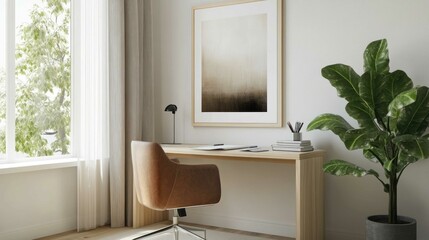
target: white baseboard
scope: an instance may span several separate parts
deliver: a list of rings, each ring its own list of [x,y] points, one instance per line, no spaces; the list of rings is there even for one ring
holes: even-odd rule
[[[287,237],[296,238],[296,226],[291,224],[290,225],[282,223],[269,222],[256,219],[239,218],[235,217],[200,213],[194,212],[189,212],[188,216],[180,219],[179,221],[186,223],[186,222],[199,224],[220,227],[233,229],[245,231],[254,232]],[[365,240],[365,233],[355,233],[340,231],[332,229],[325,229],[325,240]]]
[[[68,231],[75,230],[76,228],[76,218],[67,218],[69,219],[64,219],[27,226],[18,227],[14,229],[9,229],[5,231],[0,231],[0,239],[5,240],[14,240],[33,239],[52,235]]]
[[[250,219],[240,218],[229,216],[225,216],[192,212],[187,215],[189,216],[180,219],[181,222],[185,222],[213,226],[233,229],[245,231],[261,233],[282,236],[295,238],[296,234],[296,225],[289,225],[281,223],[274,222],[262,221],[258,219]]]

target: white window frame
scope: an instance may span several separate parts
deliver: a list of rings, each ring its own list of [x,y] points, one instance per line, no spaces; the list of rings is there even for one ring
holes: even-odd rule
[[[16,88],[15,79],[15,0],[6,0],[6,8],[5,21],[6,25],[5,29],[6,57],[6,111],[6,161],[13,161],[15,158],[15,95]]]
[[[5,0],[6,12],[5,20],[6,24],[5,28],[6,42],[6,66],[5,70],[6,74],[6,159],[0,159],[0,174],[36,170],[64,167],[76,166],[77,159],[75,146],[76,140],[75,134],[77,127],[77,116],[75,116],[76,109],[76,104],[74,100],[79,98],[74,90],[76,84],[75,75],[75,56],[78,52],[79,46],[74,46],[78,41],[76,36],[77,30],[74,21],[78,20],[79,15],[73,9],[77,8],[74,0],[70,0],[71,15],[70,28],[70,42],[71,64],[71,110],[70,150],[70,154],[50,156],[17,158],[15,148],[15,105],[16,91],[15,68],[15,40],[16,33],[15,20],[15,0]]]

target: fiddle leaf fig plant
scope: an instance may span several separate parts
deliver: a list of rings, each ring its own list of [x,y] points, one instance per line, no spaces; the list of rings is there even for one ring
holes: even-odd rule
[[[327,113],[319,115],[308,126],[307,130],[328,130],[337,135],[344,143],[347,150],[354,150],[361,149],[365,158],[378,164],[381,168],[380,173],[373,169],[365,169],[350,162],[339,159],[331,160],[324,165],[324,172],[339,176],[349,175],[359,177],[370,175],[376,178],[382,185],[385,192],[389,195],[388,216],[389,223],[394,224],[398,223],[397,208],[397,186],[403,172],[412,163],[429,157],[429,134],[425,135],[429,122],[429,89],[425,86],[413,86],[413,82],[404,71],[398,70],[390,72],[388,46],[386,38],[369,43],[364,53],[364,72],[361,76],[355,72],[352,67],[342,64],[336,64],[327,66],[322,69],[322,76],[328,80],[337,91],[339,97],[344,98],[347,102],[345,109],[350,116],[358,122],[355,128],[339,115]]]

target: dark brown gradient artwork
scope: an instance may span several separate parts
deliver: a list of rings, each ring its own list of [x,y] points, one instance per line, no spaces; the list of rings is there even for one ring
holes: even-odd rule
[[[258,14],[260,15],[243,16],[202,22],[202,112],[267,112],[267,14]]]

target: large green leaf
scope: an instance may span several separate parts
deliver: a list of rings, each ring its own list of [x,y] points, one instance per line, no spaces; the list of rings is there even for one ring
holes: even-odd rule
[[[387,41],[386,39],[382,39],[370,43],[367,47],[364,53],[364,72],[373,71],[380,74],[387,74],[389,71],[389,55],[387,45]]]
[[[356,101],[360,101],[359,88],[360,76],[349,66],[342,64],[336,64],[334,65],[327,66],[322,69],[322,76],[330,81],[331,85],[336,88],[338,93],[339,97],[345,98],[348,102]]]
[[[369,108],[364,102],[360,101],[352,101],[354,102],[349,102],[346,106],[346,110],[349,115],[358,121],[360,128],[376,129],[375,116],[373,109]]]
[[[353,129],[353,127],[342,117],[338,115],[332,114],[322,114],[318,116],[308,124],[307,130],[309,131],[317,129],[325,131],[329,130],[340,137],[343,140],[344,135],[347,130]]]
[[[400,171],[409,163],[413,163],[419,160],[419,159],[413,156],[412,156],[405,151],[401,150],[400,151],[398,155],[398,171]]]
[[[379,162],[379,158],[383,163],[386,162],[388,160],[385,153],[383,148],[369,147],[370,148],[363,149],[363,153],[364,157],[371,161],[376,163]]]
[[[417,159],[418,160],[425,159],[429,157],[429,139],[425,137],[420,137],[413,135],[409,134],[405,134],[407,135],[402,135],[397,137],[393,139],[393,142],[397,144],[403,153],[406,153],[407,155]]]
[[[325,164],[324,163],[323,171],[327,173],[338,176],[344,176],[349,175],[359,177],[370,175],[379,176],[377,172],[371,169],[370,170],[366,170],[356,165],[343,160],[332,160]]]
[[[388,74],[383,77],[381,89],[383,89],[380,96],[386,102],[390,103],[397,96],[401,93],[408,90],[412,89],[413,85],[413,84],[412,80],[408,77],[406,73],[400,70],[398,70]]]
[[[416,162],[417,161],[421,159],[409,154],[407,151],[401,150],[400,151],[398,157],[399,160],[398,163],[399,168],[397,169],[402,170],[407,164]],[[404,141],[408,138],[412,139],[415,137],[407,137],[401,136],[394,140],[397,142],[401,141],[401,137],[403,142]],[[429,134],[426,135],[420,138],[422,138],[428,140],[429,140]]]
[[[344,141],[345,145],[348,150],[365,149],[366,149],[370,148],[370,144],[377,136],[377,131],[370,130],[366,129],[352,129],[345,132],[344,137]]]
[[[417,91],[417,95],[415,101],[411,104],[404,107],[402,111],[400,111],[399,117],[397,123],[397,128],[400,133],[405,134],[409,134],[422,135],[426,130],[429,124],[429,88],[425,86],[420,87],[416,87]]]
[[[370,151],[370,149],[363,149],[362,153],[366,159],[370,160],[371,162],[378,163],[379,161],[373,153],[373,152]]]
[[[409,105],[414,103],[417,97],[417,88],[413,88],[411,89],[401,93],[395,97],[389,105],[388,108],[388,115],[390,118],[390,129],[394,131],[397,131],[397,123],[401,114],[405,107]]]
[[[379,91],[375,92],[376,99],[374,102],[375,115],[379,124],[383,124],[384,127],[387,127],[388,123],[387,124],[388,106],[393,100],[393,99],[401,93],[408,90],[412,89],[413,85],[412,81],[406,74],[406,73],[398,69],[397,71],[383,75],[379,85],[377,85]]]
[[[383,163],[389,160],[386,154],[385,147],[388,143],[389,139],[387,132],[382,131],[381,133],[380,131],[375,134],[376,135],[369,143],[369,147],[363,150],[363,153],[366,158],[370,160],[374,161],[374,158],[383,162]]]
[[[362,98],[370,108],[376,110],[376,106],[379,106],[380,104],[383,100],[380,96],[384,89],[382,88],[382,84],[383,76],[373,71],[369,71],[364,73],[361,77],[361,81],[359,84],[359,91],[360,95]]]

